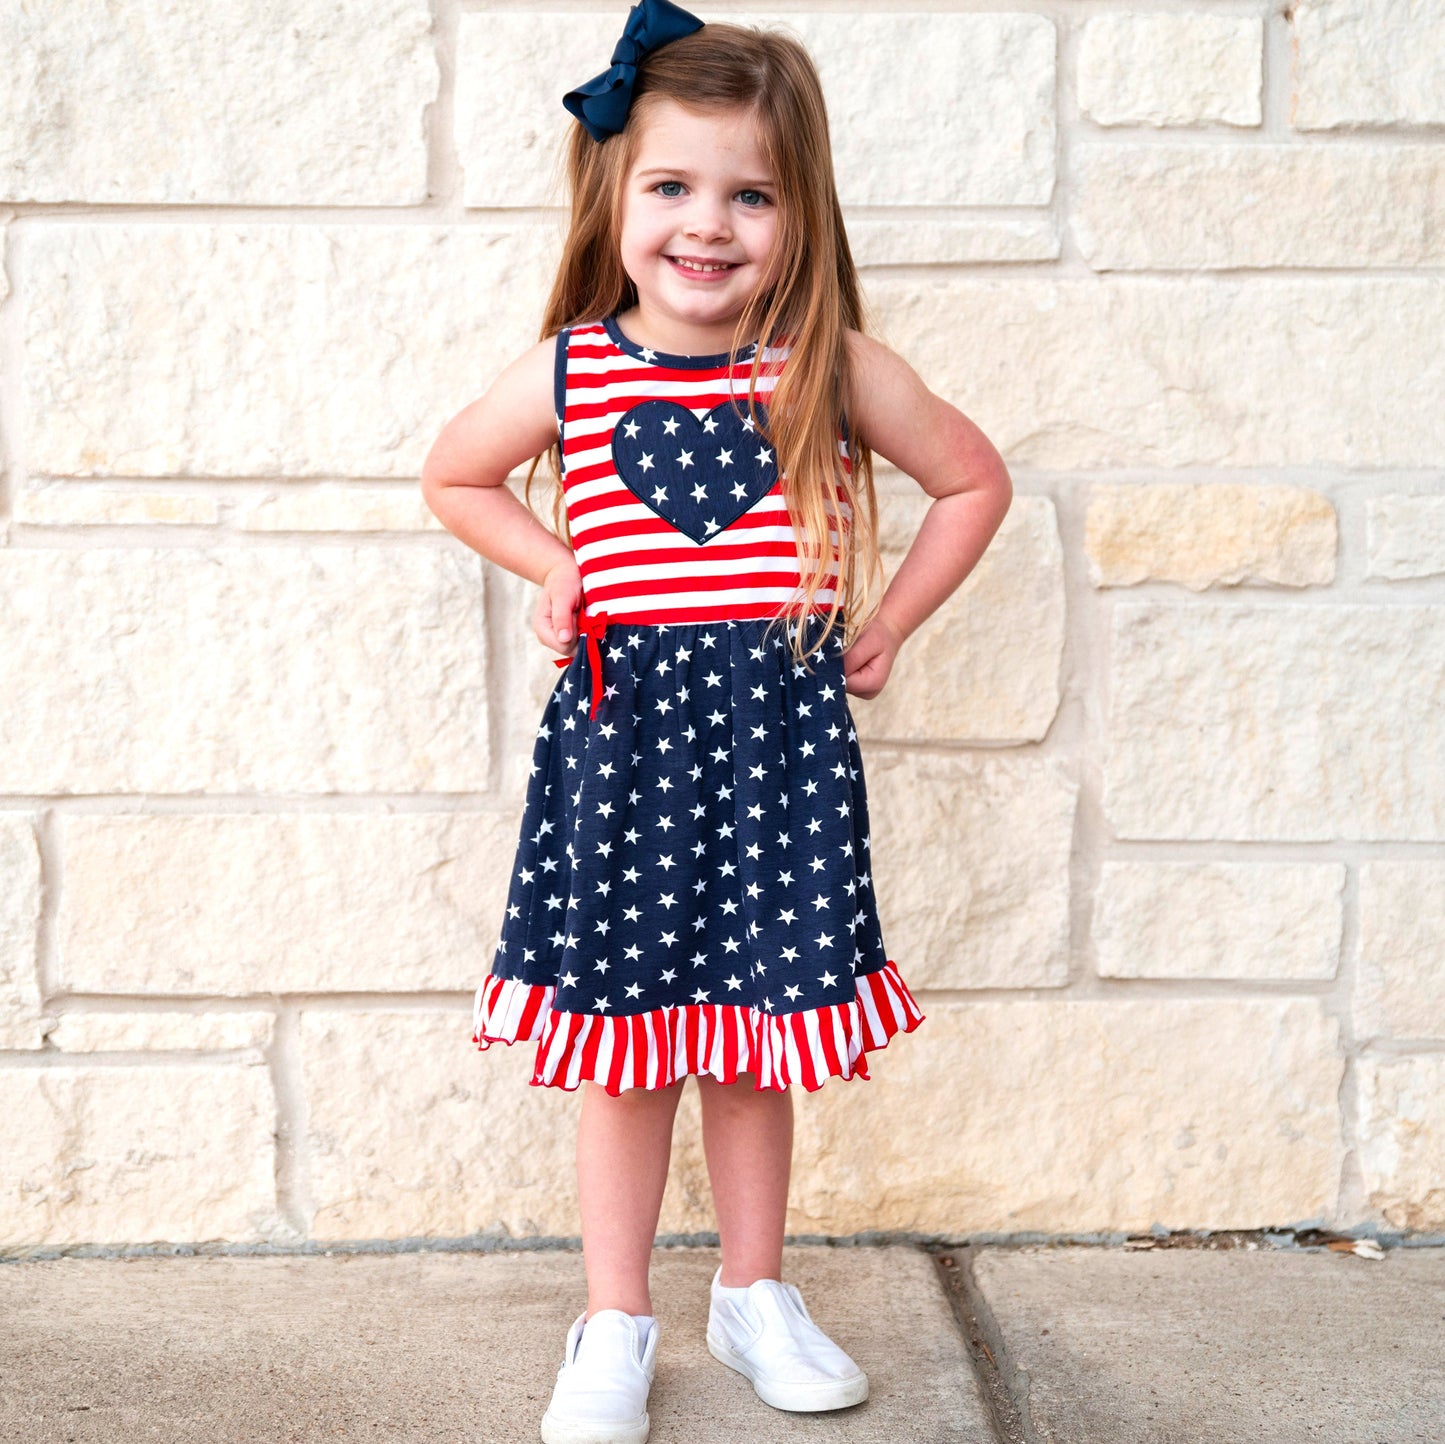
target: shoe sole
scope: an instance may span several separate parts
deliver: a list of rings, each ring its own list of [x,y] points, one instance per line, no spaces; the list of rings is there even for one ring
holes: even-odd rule
[[[646,1412],[636,1420],[610,1424],[589,1424],[575,1421],[555,1419],[548,1411],[541,1420],[541,1437],[544,1444],[645,1444],[650,1431],[650,1416]]]
[[[851,1406],[868,1399],[868,1379],[864,1373],[852,1380],[786,1384],[768,1382],[759,1378],[744,1360],[709,1334],[707,1340],[709,1351],[717,1360],[747,1378],[759,1398],[774,1408],[791,1412],[819,1412]]]

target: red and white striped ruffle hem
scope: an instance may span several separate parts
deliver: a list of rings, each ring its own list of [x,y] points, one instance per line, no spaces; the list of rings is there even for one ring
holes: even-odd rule
[[[477,990],[474,1003],[473,1040],[483,1052],[495,1042],[539,1041],[532,1085],[576,1090],[584,1080],[601,1083],[612,1097],[631,1087],[661,1089],[690,1074],[708,1074],[732,1084],[743,1071],[757,1074],[756,1092],[766,1088],[783,1091],[794,1081],[815,1092],[830,1076],[869,1078],[865,1052],[884,1047],[895,1032],[912,1032],[925,1018],[890,958],[883,968],[859,977],[852,1001],[779,1016],[738,1004],[688,1004],[630,1015],[608,1016],[559,1012],[551,1008],[555,987],[488,975]]]

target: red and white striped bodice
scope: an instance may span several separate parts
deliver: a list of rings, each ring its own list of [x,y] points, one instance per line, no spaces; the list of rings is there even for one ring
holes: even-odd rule
[[[797,545],[774,457],[747,422],[741,426],[725,403],[736,397],[745,416],[752,349],[743,351],[730,372],[726,356],[675,356],[637,346],[611,318],[570,328],[559,335],[555,379],[568,521],[587,608],[638,623],[681,623],[773,617],[801,598]],[[788,349],[765,349],[756,398],[766,404]],[[838,580],[836,562],[813,607],[820,612],[832,604]],[[848,519],[852,513],[840,485],[836,510]],[[840,429],[839,452],[848,468],[847,442]]]

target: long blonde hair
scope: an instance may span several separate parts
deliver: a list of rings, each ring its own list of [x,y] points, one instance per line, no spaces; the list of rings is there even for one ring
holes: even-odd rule
[[[766,436],[774,447],[798,546],[800,590],[778,622],[810,612],[836,560],[839,586],[811,648],[800,625],[791,634],[791,653],[800,663],[827,640],[840,618],[846,644],[873,614],[873,574],[881,573],[872,452],[843,413],[850,371],[845,329],[864,330],[864,305],[835,187],[825,102],[817,73],[803,44],[784,32],[710,23],[644,58],[624,131],[597,142],[575,121],[566,158],[571,218],[539,338],[544,340],[571,326],[598,321],[637,303],[637,290],[621,264],[620,243],[623,190],[637,151],[638,136],[658,98],[668,98],[694,111],[751,111],[775,182],[778,215],[768,284],[752,295],[737,324],[729,352],[730,367],[749,342],[758,341],[748,379],[748,407],[756,419],[756,380],[768,349],[784,344],[790,349],[767,405]],[[561,487],[560,446],[555,442],[545,454],[557,485],[552,498],[554,528],[572,544]],[[845,419],[849,468],[839,454],[839,423]],[[529,467],[524,495],[529,499],[540,456]],[[845,518],[836,502],[844,496],[852,515]]]

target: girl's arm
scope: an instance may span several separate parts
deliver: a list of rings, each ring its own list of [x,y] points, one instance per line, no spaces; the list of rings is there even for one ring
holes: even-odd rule
[[[878,340],[853,330],[847,331],[850,371],[847,417],[850,427],[875,452],[913,478],[934,500],[907,554],[886,589],[876,618],[894,635],[894,650],[951,594],[975,566],[1001,524],[1012,500],[1012,481],[1001,458],[982,431],[959,410],[930,391],[909,364]],[[866,697],[870,680],[861,666],[858,691]],[[891,664],[891,657],[876,679],[879,690]]]
[[[557,418],[554,408],[556,337],[538,344],[502,371],[488,391],[449,421],[429,451],[422,468],[421,485],[426,503],[448,530],[486,558],[538,584],[543,589],[532,618],[535,632],[546,645],[565,654],[576,648],[574,618],[582,599],[581,575],[571,548],[542,524],[503,483],[510,472],[544,452],[557,438]]]

